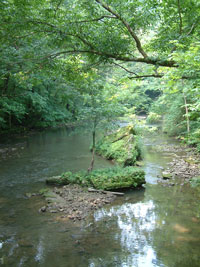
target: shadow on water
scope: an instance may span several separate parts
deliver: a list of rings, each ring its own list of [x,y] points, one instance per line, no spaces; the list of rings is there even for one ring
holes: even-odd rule
[[[103,266],[124,266],[149,267],[153,266],[176,267],[200,266],[200,257],[199,253],[200,241],[200,220],[199,195],[188,186],[180,187],[164,187],[157,184],[157,177],[170,160],[170,155],[166,158],[164,153],[158,152],[154,149],[156,145],[166,143],[173,145],[174,141],[163,136],[148,137],[144,140],[145,148],[145,167],[147,184],[145,189],[126,192],[125,197],[118,197],[115,202],[97,211],[84,223],[75,224],[69,221],[64,222],[58,221],[58,214],[39,214],[38,209],[44,204],[43,199],[36,197],[25,199],[25,193],[36,191],[43,187],[45,177],[57,175],[66,170],[76,171],[87,168],[90,161],[91,155],[88,149],[90,142],[90,135],[82,132],[73,135],[65,129],[59,129],[36,134],[8,145],[15,146],[17,142],[22,143],[24,148],[18,150],[18,157],[15,153],[5,160],[0,161],[0,265],[7,266],[67,266],[71,267],[82,266],[98,267]],[[96,167],[111,166],[109,162],[97,156]]]

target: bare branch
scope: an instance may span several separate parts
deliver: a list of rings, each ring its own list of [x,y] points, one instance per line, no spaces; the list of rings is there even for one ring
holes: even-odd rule
[[[191,28],[187,34],[188,35],[190,35],[193,31],[196,26],[199,22],[200,18],[200,16],[199,16],[196,21],[197,22],[195,22],[192,24]]]
[[[93,64],[87,65],[86,64],[85,69],[86,71],[91,69],[92,68],[96,67],[102,63],[102,61],[99,61]]]
[[[58,27],[54,25],[45,21],[35,20],[28,20],[26,21],[27,23],[40,24],[45,25],[50,27],[52,28],[56,28]]]
[[[62,3],[63,0],[60,0],[59,3],[58,3],[56,8],[55,11],[54,17],[56,17],[57,13],[57,12],[59,8]]]
[[[86,23],[97,21],[103,20],[105,18],[117,19],[115,18],[117,17],[113,16],[104,15],[100,17],[95,19],[89,20],[75,21],[73,22],[73,21],[69,23]]]
[[[154,78],[160,78],[164,77],[164,74],[152,74],[148,75],[139,75],[127,77],[130,79],[136,79],[149,78],[153,77]],[[183,76],[181,77],[180,78],[180,79],[185,80],[191,80],[199,78],[196,76]]]
[[[130,79],[135,79],[150,78],[150,77],[157,78],[161,78],[165,75],[154,74],[150,74],[152,75],[139,75],[127,77]]]
[[[100,0],[94,0],[98,3],[105,9],[110,13],[114,15],[117,19],[119,19],[128,31],[129,33],[133,38],[136,44],[137,48],[140,53],[145,58],[149,57],[148,56],[144,50],[143,49],[140,41],[136,34],[134,32],[130,25],[117,13],[113,10],[107,5]]]
[[[114,62],[113,63],[113,64],[121,68],[127,72],[131,74],[138,75],[134,72],[130,71],[126,68],[122,66],[121,65]]]
[[[104,15],[102,16],[101,17],[90,20],[74,21],[70,21],[67,23],[71,24],[76,23],[74,24],[81,23],[87,23],[97,21],[103,20],[105,18],[117,19],[116,18],[115,16]],[[37,20],[27,20],[28,23],[39,24],[48,26],[52,28],[57,28],[57,26],[53,24],[49,23],[45,21]]]

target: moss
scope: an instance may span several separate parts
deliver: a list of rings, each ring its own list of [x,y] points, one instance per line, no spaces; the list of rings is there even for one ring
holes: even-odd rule
[[[109,190],[113,190],[123,188],[130,188],[140,186],[144,183],[145,183],[145,180],[144,175],[145,177],[144,171],[138,168],[132,167],[128,167],[124,168],[120,167],[116,167],[114,168],[98,170],[91,172],[90,176],[90,180],[95,188],[100,189]]]
[[[144,175],[145,177],[144,171],[139,168],[133,167],[128,167],[124,168],[120,167],[115,167],[111,168],[96,170],[89,173],[83,171],[75,173],[69,172],[63,173],[60,178],[56,177],[47,179],[46,182],[49,184],[65,185],[68,184],[78,184],[84,186],[92,186],[97,189],[110,190],[123,188],[127,188],[141,186],[145,181]]]
[[[49,189],[47,188],[43,188],[39,190],[39,194],[43,196],[44,196],[49,193]]]
[[[64,177],[51,177],[46,179],[46,183],[52,185],[65,185],[69,184],[68,180],[63,178]]]
[[[97,141],[96,149],[96,153],[106,158],[106,159],[112,159],[118,164],[121,166],[125,167],[126,166],[130,166],[134,165],[136,161],[140,158],[140,154],[141,154],[138,144],[137,136],[135,135],[135,131],[133,127],[134,126],[128,126],[121,128],[116,132],[109,135],[103,138],[98,142]]]

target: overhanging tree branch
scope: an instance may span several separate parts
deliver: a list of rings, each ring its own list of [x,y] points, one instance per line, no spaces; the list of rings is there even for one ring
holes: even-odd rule
[[[98,55],[103,57],[110,58],[121,61],[130,62],[135,62],[142,63],[159,66],[168,67],[178,67],[177,63],[175,61],[169,60],[171,61],[166,60],[162,60],[155,58],[138,58],[125,56],[121,55],[117,55],[99,51],[93,50],[83,50],[76,49],[72,50],[66,50],[58,52],[45,56],[44,59],[47,58],[53,58],[66,54],[80,53],[85,53]]]
[[[122,23],[128,31],[129,33],[133,38],[136,44],[138,50],[141,55],[145,58],[149,57],[148,56],[142,47],[141,43],[137,35],[136,35],[131,27],[128,23],[128,22],[123,19],[118,13],[111,9],[111,7],[110,7],[104,3],[100,0],[94,0],[98,3],[105,9],[110,13],[113,15],[122,22]]]
[[[127,77],[130,79],[137,79],[148,78],[152,78],[150,77],[155,78],[163,78],[164,76],[164,74],[151,74],[147,75],[138,75]],[[182,75],[184,76],[180,77],[181,80],[191,80],[199,78],[196,76],[186,76]]]
[[[154,78],[161,78],[165,76],[162,74],[151,74],[149,75],[138,75],[127,77],[130,79],[136,79],[149,78],[153,77]]]
[[[127,78],[132,79],[136,79],[149,78],[153,77],[151,78],[160,78],[164,77],[164,74],[162,73],[159,74],[156,69],[155,74],[147,74],[139,75],[136,73],[129,70],[123,66],[114,62],[113,61],[114,66],[115,64],[116,66],[121,68],[125,71],[131,74],[134,74],[134,76],[130,76]],[[185,79],[187,80],[196,79],[199,77],[195,76],[184,76],[183,74],[183,76],[179,78],[183,80]]]

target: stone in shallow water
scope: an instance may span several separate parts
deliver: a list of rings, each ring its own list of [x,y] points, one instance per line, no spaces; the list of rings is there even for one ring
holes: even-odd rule
[[[44,206],[40,208],[39,211],[40,212],[45,212],[46,210],[46,206]]]
[[[166,180],[166,179],[170,179],[174,176],[170,173],[165,171],[163,172],[162,173],[162,178]]]

